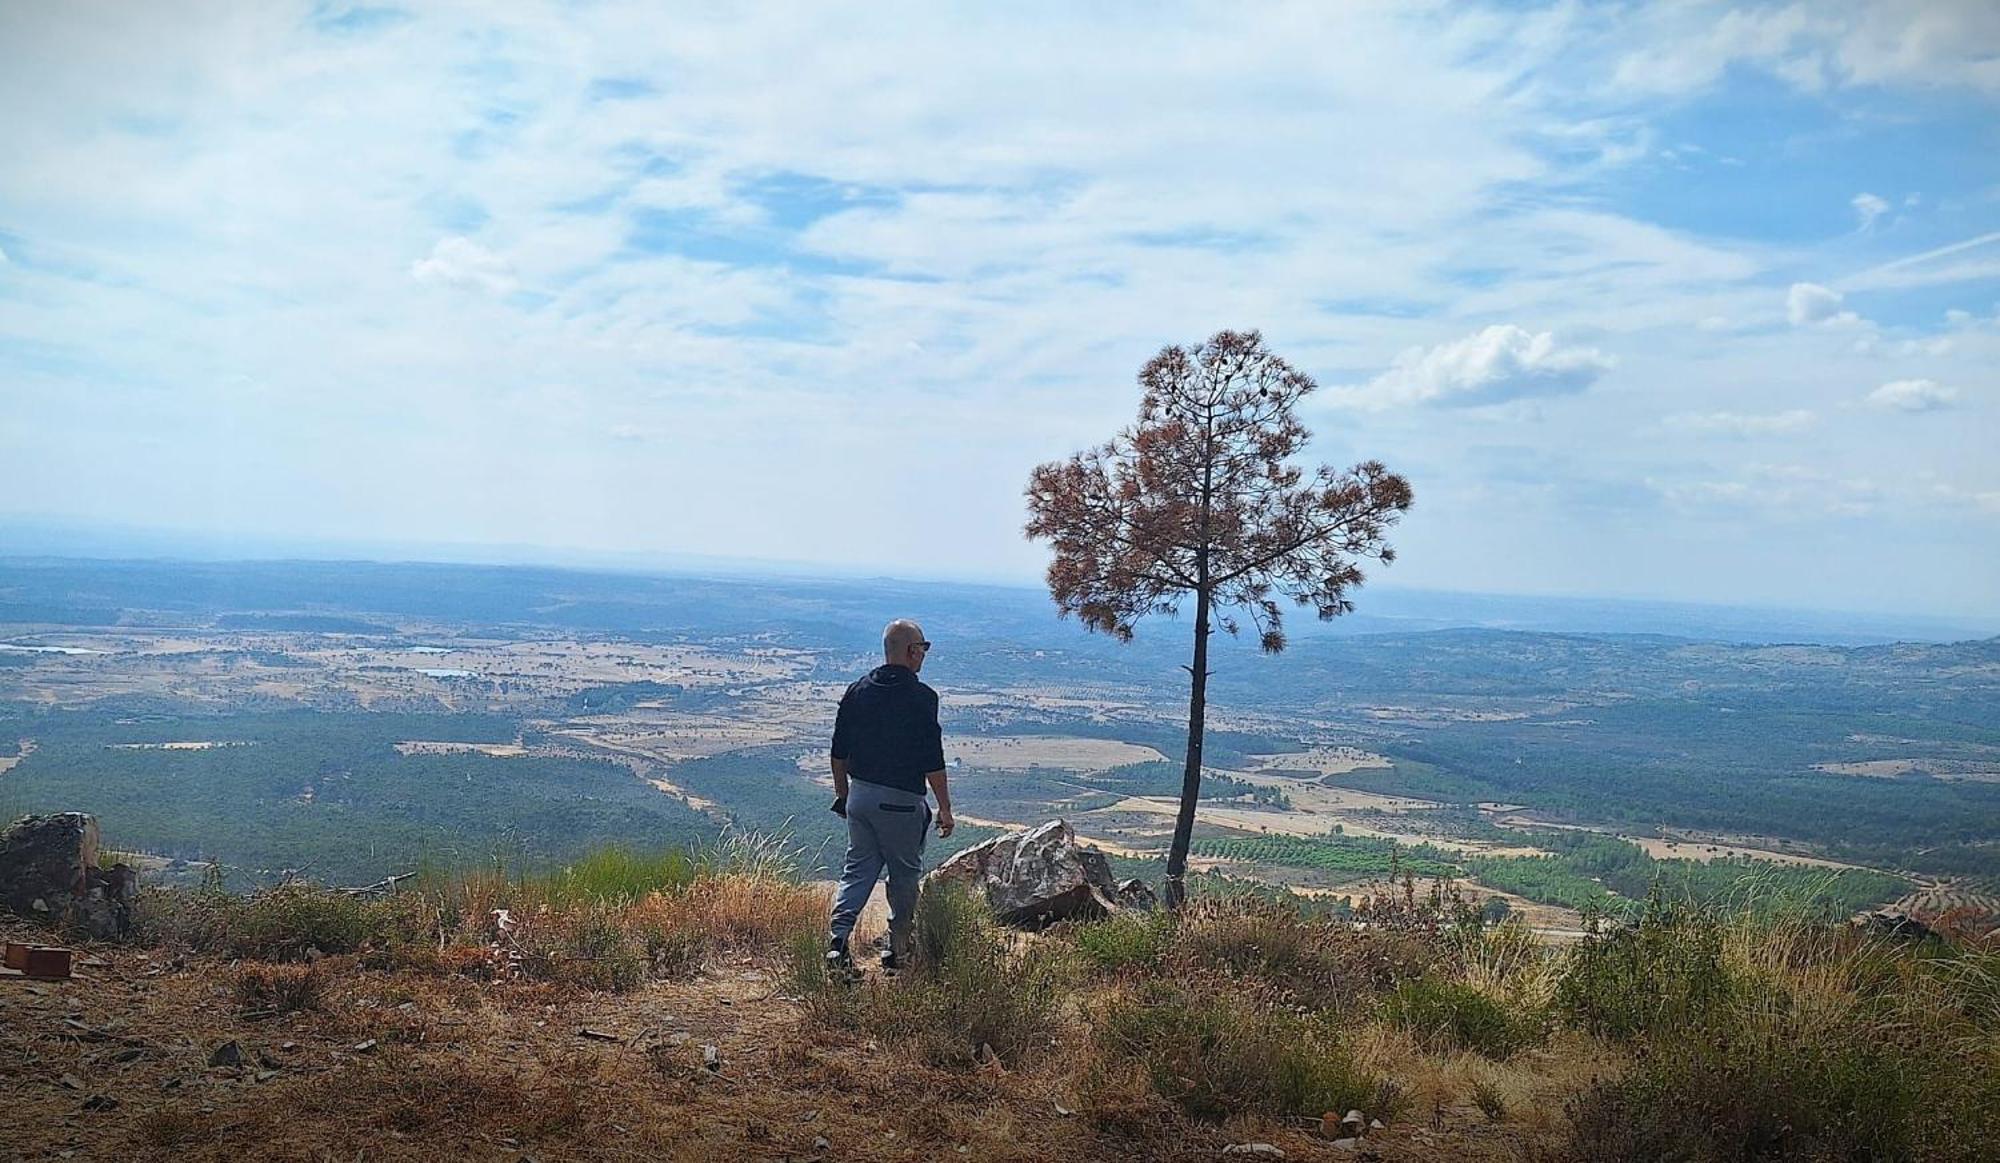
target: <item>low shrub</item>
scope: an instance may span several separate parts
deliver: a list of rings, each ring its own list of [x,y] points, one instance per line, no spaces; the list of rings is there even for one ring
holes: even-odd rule
[[[1124,914],[1074,927],[1067,934],[1083,961],[1100,971],[1115,972],[1156,965],[1168,947],[1173,933],[1173,924],[1170,914],[1158,912],[1140,915]]]
[[[245,897],[208,889],[189,892],[158,890],[142,892],[135,914],[135,935],[142,941],[221,953],[227,956],[277,962],[299,961],[313,956],[355,952],[370,942],[387,940],[401,928],[399,911],[389,902],[370,902],[347,894],[306,885],[287,884]]]
[[[822,940],[802,933],[793,942],[794,985],[802,995],[808,1020],[831,1027],[863,1030],[884,1041],[909,1046],[928,1064],[940,1067],[970,1067],[989,1051],[1011,1069],[1048,1047],[1062,1024],[1074,974],[1062,949],[1046,943],[1016,954],[981,902],[957,885],[928,885],[919,900],[909,968],[894,979],[850,984],[826,972]]]
[[[1731,916],[1680,911],[1626,936],[1603,963],[1584,962],[1592,1013],[1616,1036],[1634,1037],[1637,1059],[1618,1079],[1598,1082],[1569,1101],[1571,1152],[1576,1158],[1726,1160],[1780,1158],[1965,1160],[1987,1158],[2000,1137],[2000,1017],[1981,998],[1993,968],[1982,954],[1936,944],[1904,945],[1865,938],[1842,926],[1743,911]],[[1649,950],[1664,966],[1644,975],[1628,968],[1640,949]],[[1661,990],[1665,999],[1634,996],[1612,1006],[1619,981],[1626,991]]]
[[[1426,1048],[1434,1051],[1467,1050],[1500,1060],[1545,1038],[1546,1029],[1538,1014],[1513,1007],[1463,983],[1426,977],[1403,981],[1388,998],[1384,1008],[1386,1019],[1410,1032]]]
[[[1633,1068],[1615,1082],[1599,1082],[1568,1102],[1573,1147],[1579,1158],[1606,1160],[1905,1159],[1913,1156],[1917,1096],[1912,1079],[1895,1056],[1865,1047],[1788,1043],[1702,1032],[1694,1036],[1674,1037],[1648,1048]]]
[[[547,874],[515,876],[498,867],[454,875],[428,869],[390,896],[373,898],[304,884],[289,884],[243,896],[224,892],[216,880],[195,891],[147,890],[135,912],[135,940],[270,962],[290,962],[353,952],[370,968],[496,975],[509,969],[509,953],[519,953],[517,970],[530,979],[625,991],[654,978],[687,976],[721,953],[782,951],[794,931],[822,929],[828,904],[824,891],[797,882],[776,841],[738,836],[695,858],[676,850],[643,855],[617,848],[604,849]],[[499,934],[493,915],[505,909],[514,923],[512,934]]]
[[[1199,904],[1185,911],[1170,944],[1170,955],[1196,974],[1209,970],[1258,981],[1311,1008],[1341,1007],[1395,986],[1399,981],[1423,974],[1450,956],[1447,947],[1433,935],[1416,931],[1361,930],[1339,920],[1311,917],[1282,902],[1241,898]]]
[[[1363,1106],[1381,1093],[1377,1080],[1358,1069],[1325,1020],[1307,1017],[1218,982],[1205,986],[1155,979],[1105,1008],[1096,1021],[1096,1042],[1101,1059],[1114,1078],[1120,1065],[1140,1067],[1157,1093],[1194,1118],[1217,1123],[1247,1112],[1275,1117],[1309,1115]]]
[[[235,986],[237,1004],[247,1015],[276,1016],[317,1008],[325,993],[326,985],[325,976],[316,965],[296,965],[245,963],[238,970]]]
[[[1555,1007],[1562,1016],[1594,1034],[1622,1040],[1702,1022],[1728,1002],[1732,983],[1723,954],[1724,921],[1714,912],[1683,903],[1666,903],[1656,896],[1649,899],[1636,924],[1590,935],[1573,947],[1559,972],[1554,993]]]

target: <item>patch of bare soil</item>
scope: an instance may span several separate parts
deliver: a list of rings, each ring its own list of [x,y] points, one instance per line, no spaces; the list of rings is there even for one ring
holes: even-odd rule
[[[1058,1068],[938,1070],[860,1036],[824,1031],[802,1021],[779,964],[742,957],[711,965],[694,981],[659,983],[622,996],[544,985],[483,983],[450,974],[371,969],[348,957],[318,963],[327,985],[314,1008],[270,1018],[242,1008],[234,984],[239,969],[220,961],[106,945],[82,950],[76,978],[55,982],[0,981],[0,1101],[7,1111],[0,1157],[18,1159],[327,1160],[331,1159],[888,1160],[1211,1159],[1232,1142],[1270,1141],[1295,1161],[1351,1158],[1307,1126],[1241,1120],[1220,1128],[1153,1111],[1137,1121],[1092,1117]],[[1382,1160],[1515,1158],[1520,1133],[1462,1110],[1436,1110],[1371,1135],[1366,1148]],[[41,936],[0,921],[0,938]]]

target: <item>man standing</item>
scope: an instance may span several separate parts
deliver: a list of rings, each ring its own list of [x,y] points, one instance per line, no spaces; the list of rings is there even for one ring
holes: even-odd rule
[[[931,645],[916,622],[899,619],[884,628],[884,663],[846,689],[837,712],[830,762],[836,796],[831,809],[847,820],[849,844],[833,907],[827,961],[843,974],[853,971],[849,940],[860,912],[886,868],[891,941],[881,966],[894,972],[908,955],[908,940],[918,895],[922,851],[932,818],[924,788],[936,793],[938,835],[948,837],[954,828],[938,715],[939,695],[917,678]]]

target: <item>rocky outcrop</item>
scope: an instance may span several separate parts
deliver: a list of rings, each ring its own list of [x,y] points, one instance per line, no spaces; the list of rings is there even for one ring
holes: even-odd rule
[[[960,883],[980,893],[1000,921],[1017,927],[1040,928],[1057,921],[1100,918],[1121,909],[1153,907],[1152,891],[1140,881],[1114,882],[1105,854],[1079,843],[1068,821],[1054,820],[1025,831],[982,842],[949,858],[925,878],[926,883]]]
[[[105,870],[98,867],[99,831],[95,818],[81,812],[23,816],[0,834],[0,908],[58,925],[75,926],[91,937],[106,938],[122,935],[129,927],[131,902],[136,893],[137,873],[122,863]]]

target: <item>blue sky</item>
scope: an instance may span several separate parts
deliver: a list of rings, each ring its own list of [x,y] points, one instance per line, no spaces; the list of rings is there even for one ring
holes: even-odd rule
[[[1251,326],[1323,386],[1305,405],[1318,460],[1382,459],[1411,478],[1418,497],[1385,580],[1409,586],[1991,615],[2000,590],[2000,8],[1986,2],[1495,6],[1410,4],[745,6],[737,12],[609,1],[555,5],[3,5],[0,22],[0,516],[325,542],[539,545],[557,552],[764,557],[912,575],[1032,579],[1044,555],[1019,534],[1031,466],[1097,442],[1133,418],[1136,368],[1161,346]]]

